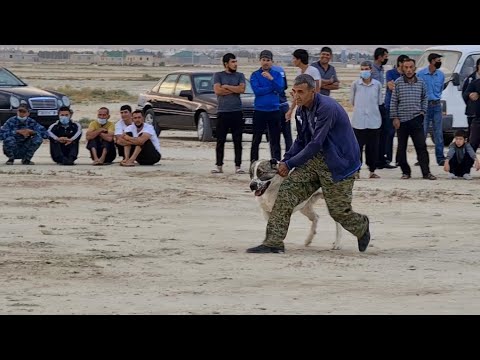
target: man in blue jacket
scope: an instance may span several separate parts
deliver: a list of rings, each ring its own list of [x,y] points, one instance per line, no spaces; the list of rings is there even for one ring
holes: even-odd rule
[[[273,53],[268,50],[263,50],[260,55],[261,68],[251,74],[250,81],[252,89],[255,94],[253,122],[253,134],[250,160],[253,162],[259,159],[259,147],[263,134],[268,127],[271,157],[280,160],[281,156],[280,139],[281,119],[279,94],[284,90],[284,81],[280,73],[272,69]]]
[[[315,92],[315,81],[309,74],[301,74],[294,80],[293,93],[298,106],[296,112],[297,138],[279,165],[279,174],[286,178],[282,183],[266,228],[266,237],[262,245],[248,249],[248,253],[284,253],[283,242],[287,234],[293,209],[321,188],[331,217],[357,238],[359,251],[364,252],[367,248],[370,240],[369,221],[368,216],[353,212],[351,204],[354,175],[361,167],[359,148],[348,115],[341,105],[333,99]]]

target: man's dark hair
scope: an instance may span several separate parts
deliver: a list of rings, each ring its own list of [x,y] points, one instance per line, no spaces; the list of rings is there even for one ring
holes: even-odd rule
[[[410,57],[406,56],[408,55],[401,54],[403,55],[399,55],[397,59],[397,67]]]
[[[374,58],[376,61],[379,57],[383,56],[388,53],[388,50],[385,48],[378,47],[380,48],[376,48],[374,52]]]
[[[143,118],[143,114],[141,110],[136,110],[132,112],[132,116],[134,114],[140,113],[138,114],[141,114]]]
[[[415,66],[416,64],[416,60],[412,58],[408,58],[404,60],[403,63],[408,62],[413,62]]]
[[[71,113],[72,115],[73,111],[69,108],[71,107],[65,106],[61,106],[58,111],[58,112],[67,111]]]
[[[321,52],[326,52],[332,54],[332,49],[329,47],[322,47],[321,51],[319,52],[323,53]]]
[[[466,136],[466,131],[461,129],[457,130],[456,130],[454,134],[454,137],[463,137],[465,140]]]
[[[120,111],[124,111],[126,110],[130,112],[131,114],[132,110],[132,109],[130,105],[123,105],[120,107]]]
[[[226,53],[222,58],[222,62],[224,66],[232,59],[236,59],[236,56],[232,53]]]
[[[296,58],[301,60],[300,61],[304,64],[308,64],[309,56],[308,51],[304,49],[298,49],[294,51],[292,55]]]

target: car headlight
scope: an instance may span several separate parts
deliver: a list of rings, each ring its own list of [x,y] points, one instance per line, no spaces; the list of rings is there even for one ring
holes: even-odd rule
[[[64,106],[65,106],[69,107],[71,104],[70,100],[67,96],[63,96],[62,99]]]
[[[20,105],[20,101],[17,97],[13,96],[11,96],[10,99],[10,105],[15,108],[16,108]]]
[[[57,103],[58,107],[62,107],[63,105],[63,104],[62,100],[58,99],[57,98]]]

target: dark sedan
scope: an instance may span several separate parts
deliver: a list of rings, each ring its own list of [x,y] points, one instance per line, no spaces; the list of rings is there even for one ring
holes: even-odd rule
[[[30,117],[34,119],[42,125],[47,127],[58,120],[58,109],[62,106],[70,106],[70,101],[68,97],[63,94],[57,92],[44,90],[29,86],[6,68],[0,67],[0,125],[2,125],[11,117],[16,116],[18,106],[23,103],[28,106],[30,113]]]
[[[154,86],[151,90],[139,95],[138,102],[138,108],[144,113],[146,122],[152,124],[159,135],[162,130],[170,129],[183,130],[196,130],[200,141],[211,141],[215,136],[218,101],[213,89],[213,81],[214,71],[176,71],[167,75]],[[241,95],[245,125],[244,132],[252,133],[252,126],[254,94],[247,79],[246,92]]]

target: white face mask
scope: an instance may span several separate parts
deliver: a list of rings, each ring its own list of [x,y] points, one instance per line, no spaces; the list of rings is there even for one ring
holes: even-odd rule
[[[107,121],[107,119],[103,119],[99,118],[97,120],[100,125],[105,125]]]

